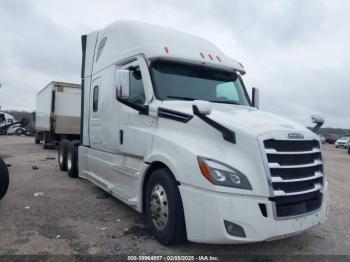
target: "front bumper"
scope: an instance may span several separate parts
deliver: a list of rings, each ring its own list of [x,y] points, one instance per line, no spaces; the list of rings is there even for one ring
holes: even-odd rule
[[[243,243],[267,241],[286,237],[300,233],[305,230],[324,222],[328,212],[328,188],[326,182],[323,192],[323,199],[321,208],[310,214],[302,215],[294,218],[274,219],[272,203],[268,198],[237,195],[207,191],[185,185],[179,187],[183,203],[186,223],[187,235],[189,241],[204,243],[222,244]],[[236,237],[228,234],[224,224],[224,220],[234,223],[242,227],[245,231],[246,237]],[[267,208],[267,217],[264,217],[259,207],[259,204],[265,204]]]

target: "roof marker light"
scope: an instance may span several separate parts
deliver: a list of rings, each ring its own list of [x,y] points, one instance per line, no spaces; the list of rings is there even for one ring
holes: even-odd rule
[[[165,52],[168,53],[169,53],[169,51],[168,47],[164,47]]]
[[[204,60],[205,57],[203,53],[201,51],[200,53],[201,56]]]
[[[216,58],[220,63],[221,61],[221,60],[219,56],[216,56]]]
[[[211,54],[210,54],[207,56],[211,59],[209,60],[213,60],[213,58]]]

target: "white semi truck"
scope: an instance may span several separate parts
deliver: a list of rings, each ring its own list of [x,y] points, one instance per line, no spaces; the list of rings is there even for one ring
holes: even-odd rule
[[[59,153],[59,162],[62,169],[67,169],[70,176],[78,176],[89,180],[136,210],[145,214],[147,223],[154,237],[164,245],[176,244],[186,240],[204,243],[243,243],[274,240],[297,234],[325,221],[328,210],[328,192],[320,144],[318,136],[301,125],[269,113],[258,110],[258,93],[255,88],[250,99],[242,79],[245,70],[242,64],[228,57],[213,44],[201,38],[161,27],[129,21],[121,21],[112,24],[103,29],[83,36],[81,141],[61,142]]]
[[[80,133],[81,86],[77,84],[67,83],[55,81],[51,82],[37,94],[36,110],[35,115],[35,127],[36,131],[35,138],[35,143],[39,144],[42,140],[44,149],[54,146],[63,139],[79,139]]]

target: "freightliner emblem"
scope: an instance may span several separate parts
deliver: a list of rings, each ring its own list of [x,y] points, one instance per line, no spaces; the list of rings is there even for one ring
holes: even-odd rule
[[[297,133],[289,133],[288,136],[289,139],[304,139],[304,135]]]

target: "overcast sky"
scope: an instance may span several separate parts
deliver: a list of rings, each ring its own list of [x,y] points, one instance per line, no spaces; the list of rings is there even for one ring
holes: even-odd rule
[[[80,83],[80,73],[81,57],[80,36],[120,19],[131,19],[161,25],[204,37],[216,44],[229,56],[243,63],[248,73],[244,77],[249,93],[252,85],[261,89],[261,109],[282,115],[305,125],[310,125],[310,115],[316,113],[325,116],[327,126],[350,128],[350,1],[320,0],[236,0],[232,1],[208,0],[150,0],[146,1],[90,0],[0,0],[0,84],[0,105],[2,109],[35,110],[36,93],[52,80]]]

